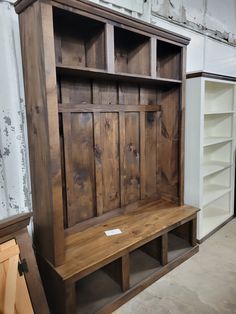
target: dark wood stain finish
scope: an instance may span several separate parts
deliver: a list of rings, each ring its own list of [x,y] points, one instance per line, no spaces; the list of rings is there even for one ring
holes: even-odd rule
[[[27,109],[35,232],[34,243],[46,293],[52,312],[59,313],[75,313],[77,305],[82,312],[109,313],[157,279],[197,252],[196,237],[196,209],[183,205],[184,125],[185,56],[188,39],[174,34],[83,0],[59,0],[50,2],[23,0],[17,2],[16,9],[20,16],[20,23]],[[122,234],[110,237],[105,235],[105,231],[118,228]],[[141,257],[134,271],[133,262],[137,255]]]

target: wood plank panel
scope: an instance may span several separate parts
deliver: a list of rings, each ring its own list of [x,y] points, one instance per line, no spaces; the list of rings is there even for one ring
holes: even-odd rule
[[[125,171],[126,170],[125,167],[125,113],[123,112],[122,111],[119,115],[119,145],[120,165],[120,193],[121,207],[125,205],[125,192],[126,188]]]
[[[146,195],[146,162],[145,157],[146,145],[145,136],[146,124],[145,113],[143,112],[141,112],[139,116],[140,118],[140,186],[141,190],[140,191],[141,195],[141,199],[144,199]]]
[[[113,73],[114,71],[115,65],[114,54],[115,56],[114,49],[114,27],[112,24],[106,23],[105,28],[105,38],[106,42],[105,46],[106,52],[106,59],[107,69],[108,71]]]
[[[80,104],[88,104],[92,103],[92,95],[91,84],[90,80],[85,78],[69,77],[65,76],[67,77],[61,77],[61,99],[62,103],[73,104],[77,103]]]
[[[150,75],[150,41],[148,41],[138,45],[128,53],[128,73],[139,73],[145,75]]]
[[[118,102],[118,97],[117,84],[116,82],[108,81],[94,81],[93,84],[93,104],[117,104]]]
[[[145,157],[144,155],[145,161],[145,193],[144,197],[150,197],[157,194],[157,165],[158,167],[157,160],[157,113],[149,112],[145,114],[145,126],[146,126],[144,131],[145,133]]]
[[[145,85],[141,85],[140,88],[140,105],[157,105],[157,91],[156,87]]]
[[[139,130],[139,114],[135,112],[130,113],[126,113],[125,116],[125,186],[126,190],[125,191],[125,204],[130,204],[128,203],[134,202],[140,199],[140,146],[139,139],[140,141]]]
[[[93,119],[92,113],[82,113],[80,114],[71,114],[71,127],[70,133],[65,134],[65,145],[68,157],[65,160],[66,164],[67,180],[68,210],[67,214],[68,216],[68,222],[69,226],[92,217],[95,216],[95,189],[94,166]]]
[[[138,105],[139,103],[139,88],[137,84],[120,83],[119,86],[119,104],[133,104]]]
[[[104,27],[98,27],[97,29],[95,25],[92,30],[89,38],[86,42],[85,46],[86,54],[86,66],[89,67],[93,68],[104,69],[105,67],[105,34]],[[95,28],[96,32],[94,33],[93,34]],[[86,39],[86,34],[85,37]]]
[[[170,89],[164,88],[160,91],[159,98],[159,102],[162,107],[162,114],[161,137],[161,146],[160,148],[163,156],[166,156],[166,158],[161,158],[161,189],[162,195],[168,197],[174,201],[177,201],[179,197],[179,133],[180,117],[179,102],[180,92],[179,88],[174,88]]]
[[[103,213],[103,192],[104,192],[103,188],[102,165],[101,157],[102,155],[102,148],[101,127],[101,120],[100,113],[94,113],[94,150],[95,166],[96,186],[96,215],[100,217]]]
[[[101,156],[103,179],[103,212],[106,212],[116,208],[120,207],[120,182],[119,159],[119,148],[118,119],[118,113],[102,113],[101,116],[101,127],[102,149],[102,158]]]

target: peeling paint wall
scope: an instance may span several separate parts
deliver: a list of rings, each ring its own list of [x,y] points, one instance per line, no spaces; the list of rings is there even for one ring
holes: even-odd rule
[[[23,83],[21,68],[20,43],[19,39],[18,20],[17,16],[12,5],[5,2],[0,3],[0,219],[1,219],[23,212],[31,210],[31,196],[30,192],[28,158],[27,137],[26,128]]]
[[[221,1],[211,0],[167,0],[152,0],[152,15],[161,17],[199,32],[203,34],[221,41],[234,45],[236,45],[236,0],[230,0]]]
[[[94,2],[111,8],[134,17],[142,19],[148,22],[152,22],[152,17],[158,17],[188,28],[219,40],[236,46],[236,0],[226,0],[222,1],[218,0],[141,0],[131,0],[127,1],[121,0],[89,0]]]
[[[187,71],[194,71],[203,70],[228,75],[236,76],[236,34],[236,0],[230,0],[154,0],[89,0],[133,17],[138,18],[191,38],[190,44],[187,51]],[[4,0],[0,0],[0,219],[11,216],[17,213],[31,210],[31,198],[28,156],[28,144],[26,128],[25,109],[21,60],[18,23],[18,18],[15,13],[13,5]]]

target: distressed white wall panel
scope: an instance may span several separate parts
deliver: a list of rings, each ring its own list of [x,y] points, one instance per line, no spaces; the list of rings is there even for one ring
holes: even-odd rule
[[[21,69],[21,61],[18,23],[18,19],[14,11],[14,7],[7,3],[0,3],[0,94],[0,184],[0,219],[13,215],[20,212],[28,211],[31,207],[29,185],[28,161],[27,156],[27,139],[25,121],[25,114],[23,96],[23,81]]]
[[[236,1],[234,0],[227,0],[221,1],[211,0],[207,0],[206,3],[206,27],[223,32],[230,32],[235,34],[236,32]]]
[[[182,14],[185,16],[185,20],[189,21],[193,23],[204,25],[204,21],[205,5],[205,0],[197,0],[199,1],[193,0],[182,0]]]
[[[217,0],[168,0],[152,0],[152,13],[155,15],[160,16],[166,19],[200,32],[203,34],[208,34],[216,39],[228,41],[233,44],[236,44],[236,0],[227,0],[223,1]]]
[[[205,51],[205,65],[204,70],[210,72],[226,75],[232,76],[236,77],[236,48],[222,43],[210,38],[206,38]]]

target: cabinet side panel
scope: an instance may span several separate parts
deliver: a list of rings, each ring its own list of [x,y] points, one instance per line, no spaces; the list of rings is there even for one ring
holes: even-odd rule
[[[22,53],[28,126],[30,163],[31,169],[32,193],[34,214],[35,236],[35,244],[38,251],[55,265],[63,264],[64,254],[64,241],[63,218],[61,180],[59,142],[58,117],[57,109],[56,88],[54,52],[51,6],[43,4],[42,6],[37,2],[27,8],[20,16],[20,22]],[[45,49],[48,50],[44,56]]]
[[[201,144],[200,140],[201,132],[200,128],[201,112],[201,102],[202,104],[201,95],[201,78],[196,78],[194,79],[188,79],[186,87],[186,118],[185,125],[186,123],[185,142],[185,184],[184,199],[185,203],[193,206],[200,207],[200,164]]]

